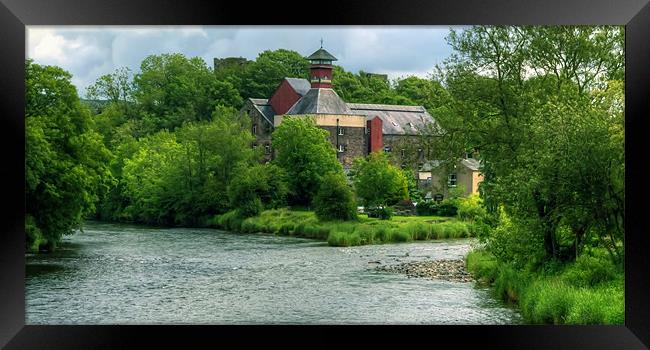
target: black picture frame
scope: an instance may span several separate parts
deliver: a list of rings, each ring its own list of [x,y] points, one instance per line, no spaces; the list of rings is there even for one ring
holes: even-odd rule
[[[647,0],[563,0],[517,1],[508,0],[404,1],[379,0],[281,3],[277,2],[253,2],[142,0],[101,1],[97,0],[0,0],[0,109],[4,205],[0,245],[0,345],[10,349],[35,348],[128,348],[159,343],[187,347],[187,342],[206,341],[209,347],[230,344],[245,346],[252,342],[298,344],[296,336],[318,346],[381,343],[396,339],[403,345],[412,341],[424,341],[427,346],[450,342],[455,347],[463,347],[475,342],[482,347],[505,349],[647,349],[650,343],[650,261],[648,233],[644,231],[644,203],[649,198],[644,176],[644,138],[648,130],[647,125],[650,70],[650,7]],[[227,327],[203,326],[25,326],[24,249],[24,117],[24,96],[25,26],[32,25],[247,25],[251,24],[304,25],[413,25],[524,24],[613,24],[626,26],[626,243],[626,275],[625,326],[419,326],[365,326]],[[341,334],[349,337],[343,342]]]

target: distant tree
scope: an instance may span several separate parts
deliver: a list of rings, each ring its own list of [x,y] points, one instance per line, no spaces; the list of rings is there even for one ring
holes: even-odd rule
[[[242,83],[241,92],[242,96],[256,98],[269,98],[285,77],[302,78],[308,79],[309,75],[309,64],[308,60],[298,53],[294,51],[283,49],[279,49],[274,51],[268,50],[260,53],[254,62],[247,65],[245,76]]]
[[[315,213],[320,220],[352,220],[357,218],[356,203],[353,191],[345,176],[340,173],[329,173],[324,176],[319,189],[314,199],[314,207]]]
[[[273,146],[277,152],[277,158],[273,161],[287,172],[290,192],[290,204],[309,205],[312,201],[321,184],[323,176],[329,172],[341,173],[343,169],[336,156],[336,151],[327,138],[328,132],[318,127],[312,118],[298,117],[285,117],[273,133]]]
[[[148,55],[141,63],[141,73],[134,75],[134,96],[140,108],[140,117],[148,130],[152,132],[165,128],[171,130],[181,126],[185,122],[210,120],[214,108],[219,105],[238,108],[242,105],[242,100],[237,90],[228,82],[215,79],[214,74],[200,57],[188,58],[181,54]]]
[[[90,99],[95,99],[106,100],[111,104],[119,107],[122,112],[126,114],[128,110],[129,104],[133,102],[133,83],[131,77],[131,73],[130,69],[126,67],[116,69],[113,73],[100,76],[92,85],[87,88],[87,97]]]
[[[354,183],[357,194],[361,199],[363,204],[368,207],[374,207],[390,205],[394,204],[401,200],[408,199],[408,182],[402,170],[390,164],[387,158],[383,153],[373,152],[366,158],[360,158],[356,160],[353,167],[354,177]]]
[[[104,145],[101,136],[92,129],[92,121],[88,109],[81,105],[77,92],[71,81],[71,75],[59,67],[38,65],[29,60],[26,63],[26,147],[25,151],[26,229],[27,249],[33,251],[41,249],[53,250],[64,234],[70,234],[82,226],[82,220],[95,211],[96,204],[114,183],[108,165],[113,156]]]

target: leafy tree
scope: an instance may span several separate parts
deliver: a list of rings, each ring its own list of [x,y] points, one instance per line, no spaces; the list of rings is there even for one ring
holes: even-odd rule
[[[214,108],[219,105],[234,107],[241,106],[242,100],[237,90],[228,82],[216,80],[212,72],[201,58],[197,57],[188,59],[183,54],[164,54],[147,56],[141,63],[141,73],[134,75],[134,96],[141,110],[140,114],[147,129],[152,132],[165,128],[171,130],[181,126],[183,122],[210,120]]]
[[[523,225],[517,232],[529,231],[541,239],[519,241],[542,242],[543,260],[575,259],[589,237],[595,237],[601,246],[607,248],[614,261],[622,262],[623,174],[624,170],[623,125],[621,80],[623,68],[623,33],[621,27],[486,27],[480,26],[449,34],[448,41],[456,52],[446,64],[446,85],[454,100],[453,107],[458,117],[443,137],[450,141],[452,136],[462,135],[458,146],[479,150],[485,178],[480,189],[487,208],[495,216],[508,215],[508,225]],[[494,244],[507,235],[495,234],[491,238]]]
[[[396,203],[401,200],[408,199],[408,184],[403,172],[398,168],[390,164],[387,158],[383,153],[377,152],[373,152],[366,158],[360,158],[356,160],[353,167],[354,177],[354,184],[358,195],[365,207],[374,207],[391,205]]]
[[[353,191],[346,178],[342,173],[329,173],[324,176],[319,189],[314,199],[314,205],[315,213],[320,220],[353,220],[357,218],[356,206],[356,202]]]
[[[241,96],[257,98],[269,98],[285,77],[302,78],[308,79],[309,75],[309,64],[308,60],[295,51],[283,49],[273,50],[267,50],[259,54],[255,61],[247,66],[241,89]]]
[[[87,88],[87,97],[91,99],[100,99],[108,101],[111,104],[120,108],[121,112],[128,114],[129,106],[133,101],[133,83],[131,77],[131,73],[130,69],[126,67],[115,69],[114,73],[103,75],[96,80],[96,82]]]
[[[328,132],[316,126],[314,118],[304,117],[285,117],[273,133],[273,146],[277,152],[277,158],[273,161],[287,172],[290,192],[290,204],[309,205],[320,187],[324,175],[329,172],[342,173],[342,166],[336,156],[336,151],[327,138]]]
[[[88,215],[94,212],[96,204],[112,184],[113,179],[107,165],[113,155],[104,147],[101,136],[92,130],[92,121],[87,108],[82,107],[75,88],[70,81],[72,75],[58,67],[37,65],[29,59],[26,63],[26,149],[25,158],[26,216],[27,249],[33,251],[41,249],[53,250],[64,234],[69,234],[82,227],[82,220]]]
[[[138,149],[129,159],[125,160],[123,170],[124,192],[129,204],[125,211],[134,220],[159,224],[195,224],[203,217],[226,211],[230,204],[227,189],[239,166],[256,163],[257,159],[250,145],[252,138],[244,121],[236,117],[233,110],[217,108],[214,113],[213,121],[188,123],[173,133],[165,130],[138,140]]]
[[[274,209],[286,205],[286,198],[288,191],[286,175],[285,171],[281,168],[273,164],[258,164],[248,167],[241,166],[236,171],[237,175],[230,184],[228,191],[231,207],[238,209],[240,215],[246,217],[258,215],[264,209]]]

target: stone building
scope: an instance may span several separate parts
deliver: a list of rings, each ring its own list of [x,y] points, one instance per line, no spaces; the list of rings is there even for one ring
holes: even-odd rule
[[[451,166],[447,167],[439,161],[428,161],[423,165],[418,173],[418,187],[425,195],[425,199],[441,200],[449,196],[450,189],[455,188],[459,188],[463,190],[463,195],[467,196],[471,194],[478,193],[478,185],[484,179],[479,169],[480,165],[479,161],[473,158],[464,158]]]
[[[263,147],[267,161],[273,158],[272,140],[271,135],[275,127],[279,126],[285,117],[313,117],[317,125],[330,133],[329,140],[337,151],[338,157],[345,168],[349,168],[355,158],[365,156],[374,151],[391,152],[398,164],[404,166],[407,159],[409,164],[422,165],[426,157],[426,151],[414,145],[422,130],[429,124],[436,122],[423,106],[410,106],[375,104],[345,103],[333,89],[332,82],[333,67],[332,62],[338,60],[322,47],[307,58],[310,62],[310,80],[287,77],[280,83],[273,94],[267,98],[247,98],[241,112],[248,114],[252,123],[252,132],[256,138],[253,147]]]

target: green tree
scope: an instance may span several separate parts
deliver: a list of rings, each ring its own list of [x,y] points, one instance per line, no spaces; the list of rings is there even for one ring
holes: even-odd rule
[[[281,168],[273,164],[257,164],[249,167],[241,166],[236,171],[237,175],[232,181],[229,186],[228,191],[231,207],[236,208],[241,216],[248,217],[258,215],[264,209],[274,209],[286,205],[286,199],[288,191],[286,172]]]
[[[298,205],[309,205],[320,187],[324,175],[329,172],[342,173],[342,166],[336,156],[336,151],[327,138],[328,132],[316,126],[314,118],[304,117],[285,117],[273,133],[273,146],[277,152],[277,158],[273,161],[287,172],[290,192],[290,203]]]
[[[540,238],[519,240],[522,244],[541,241],[544,260],[575,259],[590,236],[595,238],[610,251],[613,261],[621,261],[622,248],[623,188],[624,159],[622,106],[624,93],[620,90],[623,67],[623,32],[621,27],[586,27],[580,26],[544,27],[489,27],[479,26],[458,32],[452,31],[447,40],[456,52],[446,64],[446,86],[454,100],[453,109],[458,117],[442,138],[449,140],[454,136],[460,137],[459,147],[477,149],[482,160],[484,180],[480,188],[486,206],[493,216],[508,215],[508,223],[519,227],[518,232],[528,231]],[[494,234],[491,238],[496,245],[504,235]],[[533,255],[537,246],[531,244],[529,254]]]
[[[314,207],[315,213],[320,220],[353,220],[357,218],[356,201],[353,191],[345,176],[341,173],[329,173],[324,176],[319,189],[314,199]]]
[[[140,108],[140,116],[148,131],[153,132],[165,128],[171,130],[181,126],[184,122],[210,120],[214,108],[219,105],[238,108],[242,105],[242,100],[238,92],[229,82],[217,80],[211,70],[201,58],[197,57],[188,59],[181,54],[148,55],[141,63],[141,73],[134,75],[134,96]]]
[[[377,152],[373,152],[366,158],[360,158],[355,161],[353,168],[355,189],[357,194],[360,198],[365,206],[370,208],[382,206],[392,205],[401,200],[408,199],[408,184],[403,172],[398,168],[390,164],[387,158],[383,153]]]
[[[188,123],[174,133],[164,130],[146,137],[138,141],[137,151],[125,161],[122,173],[124,184],[124,194],[129,204],[125,211],[133,220],[151,223],[171,225],[172,224],[193,225],[199,223],[204,217],[224,212],[230,208],[227,188],[236,174],[236,169],[243,165],[251,165],[258,160],[250,146],[252,137],[244,125],[246,121],[237,117],[234,110],[225,108],[216,108],[212,121]]]
[[[309,75],[309,64],[308,60],[295,51],[283,49],[273,50],[267,50],[259,54],[255,61],[247,66],[241,89],[242,96],[256,98],[269,98],[285,77],[301,78],[308,79]]]
[[[87,108],[82,107],[75,88],[70,81],[72,75],[58,67],[37,65],[29,59],[26,63],[26,152],[25,157],[26,217],[27,249],[33,251],[41,249],[53,250],[64,234],[69,234],[82,227],[82,220],[95,211],[96,204],[113,183],[113,179],[107,165],[112,156],[103,144],[101,136],[92,130],[92,121]]]

